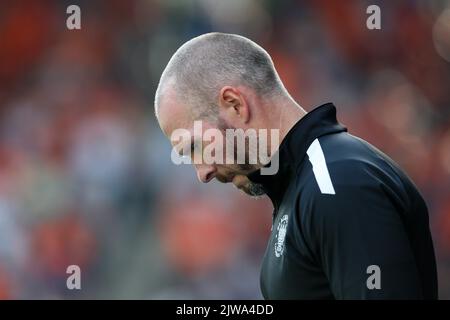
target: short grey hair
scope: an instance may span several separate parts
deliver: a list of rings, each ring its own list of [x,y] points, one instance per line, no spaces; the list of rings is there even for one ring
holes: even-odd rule
[[[276,71],[270,55],[261,47],[251,40],[239,35],[213,32],[205,34],[192,39],[181,46],[171,58],[162,74],[155,96],[155,111],[157,118],[161,99],[168,84],[174,89],[177,97],[188,105],[194,119],[207,118],[217,120],[218,116],[217,102],[220,89],[226,85],[244,85],[251,88],[263,96],[287,93]]]

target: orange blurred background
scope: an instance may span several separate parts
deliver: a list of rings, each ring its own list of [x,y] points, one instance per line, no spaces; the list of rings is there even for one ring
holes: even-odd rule
[[[307,111],[329,100],[337,105],[339,120],[348,126],[350,133],[361,136],[394,158],[411,176],[427,200],[438,263],[440,298],[450,299],[450,8],[449,1],[286,1],[265,0],[216,1],[212,0],[44,1],[1,1],[0,10],[0,299],[118,299],[200,298],[207,299],[259,299],[259,267],[270,230],[271,204],[267,199],[258,201],[248,199],[233,188],[215,183],[205,186],[196,181],[193,167],[173,165],[170,159],[170,145],[160,131],[153,114],[153,97],[159,77],[169,58],[180,45],[194,36],[211,31],[239,33],[256,41],[269,51],[288,90]],[[66,266],[78,264],[82,271],[82,290],[66,289]],[[382,30],[367,30],[366,7],[377,3],[381,9]],[[81,30],[68,30],[66,8],[75,3],[81,8]]]

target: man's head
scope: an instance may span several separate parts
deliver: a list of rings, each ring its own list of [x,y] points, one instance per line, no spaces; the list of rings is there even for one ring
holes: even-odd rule
[[[226,129],[271,129],[269,120],[277,111],[271,108],[275,101],[289,96],[282,83],[267,52],[251,40],[237,35],[218,33],[209,33],[195,38],[182,45],[171,58],[161,77],[155,97],[155,112],[162,130],[171,140],[172,134],[176,129],[183,128],[191,132],[193,139],[183,143],[191,145],[200,144],[204,147],[208,144],[215,144],[216,140],[207,143],[202,136],[194,133],[194,121],[202,121],[203,130],[210,129],[218,129],[225,136]],[[231,182],[240,189],[252,195],[262,195],[262,188],[250,182],[247,175],[261,167],[263,163],[244,164],[230,163],[224,155],[224,161],[211,164],[201,163],[195,164],[199,179],[205,183],[215,178],[222,182]],[[245,158],[248,160],[253,151],[246,140]],[[235,143],[225,137],[224,147]],[[186,150],[185,146],[181,145],[181,149]],[[172,140],[172,145],[178,142]],[[271,148],[270,143],[266,147]]]

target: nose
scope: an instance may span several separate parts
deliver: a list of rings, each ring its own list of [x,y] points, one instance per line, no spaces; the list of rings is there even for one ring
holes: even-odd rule
[[[216,169],[214,166],[210,165],[198,165],[200,166],[196,166],[197,174],[198,179],[202,182],[205,183],[207,183],[213,179],[216,175],[217,170]]]

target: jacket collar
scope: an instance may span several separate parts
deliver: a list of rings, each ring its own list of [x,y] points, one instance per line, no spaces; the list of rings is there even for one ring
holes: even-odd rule
[[[337,122],[335,106],[331,103],[326,103],[316,108],[308,113],[297,122],[290,130],[284,138],[274,156],[278,156],[279,166],[277,173],[273,175],[262,175],[260,169],[252,173],[247,177],[253,182],[261,184],[274,205],[276,209],[281,202],[287,187],[293,177],[298,166],[303,162],[307,150],[311,144],[316,138],[329,134],[347,131],[346,128]],[[265,166],[269,167],[271,163]]]

